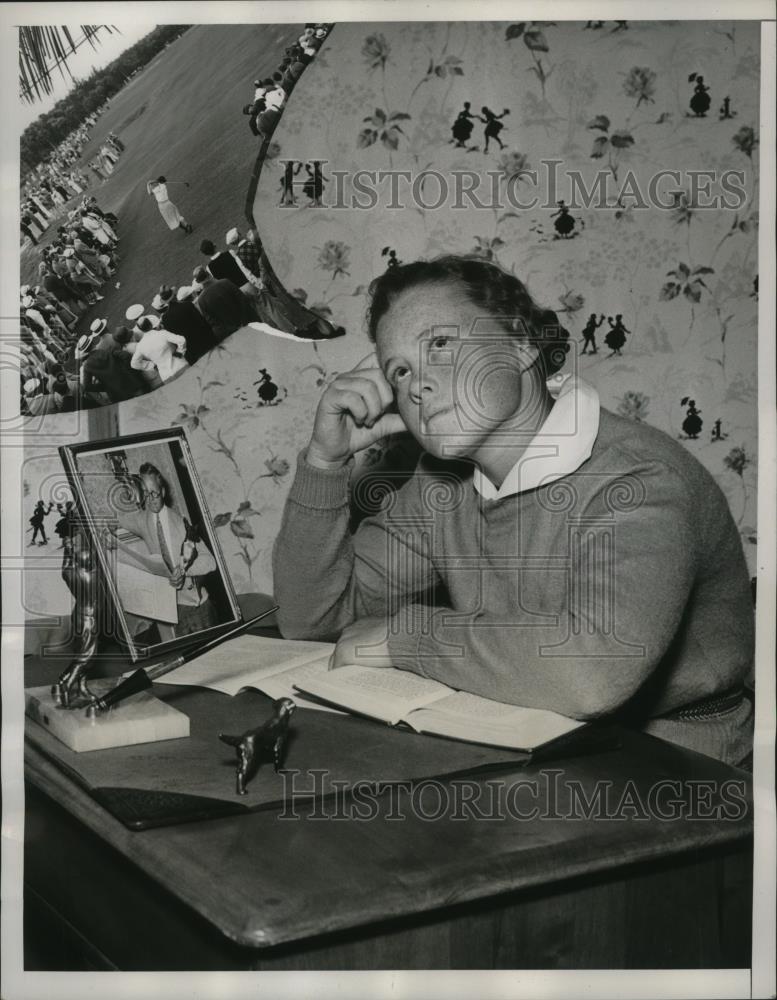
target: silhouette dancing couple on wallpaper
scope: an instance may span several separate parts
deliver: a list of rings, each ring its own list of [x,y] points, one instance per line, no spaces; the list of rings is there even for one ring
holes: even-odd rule
[[[623,325],[622,314],[616,314],[614,322],[612,317],[608,315],[607,320],[610,328],[605,337],[605,343],[610,348],[610,352],[607,356],[621,355],[621,348],[625,345],[626,335],[632,333]],[[595,313],[591,313],[582,332],[584,342],[581,354],[588,354],[591,347],[590,354],[598,353],[595,337],[596,330],[601,326],[605,318],[604,314],[600,314],[598,321]]]
[[[459,113],[451,128],[454,145],[463,148],[467,146],[474,128],[474,121],[479,121],[485,124],[484,136],[485,140],[484,153],[488,152],[490,139],[495,140],[499,146],[500,150],[505,148],[499,136],[505,124],[500,120],[511,112],[506,107],[501,114],[497,114],[484,105],[481,110],[481,115],[473,114],[471,110],[471,102],[464,102],[463,108]]]

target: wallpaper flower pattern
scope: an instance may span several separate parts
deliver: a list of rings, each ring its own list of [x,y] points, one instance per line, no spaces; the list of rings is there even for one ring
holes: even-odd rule
[[[271,266],[290,291],[314,310],[346,328],[347,336],[315,344],[268,337],[246,327],[152,399],[128,402],[119,411],[122,434],[182,423],[186,429],[237,591],[272,591],[271,551],[298,451],[305,447],[320,392],[339,371],[346,371],[372,350],[364,331],[365,291],[371,279],[393,263],[447,252],[479,253],[520,275],[541,303],[558,311],[573,340],[566,365],[596,386],[603,405],[630,419],[646,421],[679,439],[705,465],[723,487],[755,574],[757,421],[759,25],[750,22],[339,23],[295,90],[274,135],[273,157],[265,162],[253,211]],[[419,201],[432,206],[439,195],[439,179],[467,170],[485,185],[509,183],[520,200],[538,192],[543,202],[527,210],[508,205],[454,207],[450,198],[439,209],[412,203],[410,182],[404,187],[403,208],[389,207],[392,198],[386,182],[373,208],[338,207],[337,185],[358,171],[410,171]],[[285,160],[322,161],[323,197],[313,205],[298,185],[293,206],[281,188]],[[704,179],[694,185],[690,171],[741,171],[741,195],[735,208],[706,208]],[[570,193],[569,172],[577,171],[589,192],[599,176],[607,181],[608,207],[576,203]],[[663,185],[666,208],[639,205],[658,171],[680,171],[680,184]],[[547,162],[555,161],[556,190],[535,187],[532,171],[548,176]],[[369,464],[381,455],[375,450],[361,459]],[[587,324],[594,318],[594,354]]]

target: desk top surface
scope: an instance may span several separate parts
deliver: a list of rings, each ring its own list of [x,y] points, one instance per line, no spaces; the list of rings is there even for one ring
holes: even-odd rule
[[[542,765],[525,765],[502,773],[437,784],[361,800],[357,813],[353,799],[326,799],[314,810],[296,802],[286,819],[273,810],[136,832],[128,830],[32,745],[25,747],[26,778],[151,877],[239,944],[262,948],[567,879],[632,864],[730,844],[751,835],[750,776],[712,759],[638,733],[624,732],[621,748]],[[45,664],[27,659],[28,684],[50,683],[64,667],[61,662]],[[334,739],[339,717],[329,716]],[[585,799],[594,811],[585,818]]]

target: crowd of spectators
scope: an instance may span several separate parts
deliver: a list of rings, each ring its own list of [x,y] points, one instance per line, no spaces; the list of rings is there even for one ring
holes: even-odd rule
[[[285,102],[308,64],[312,61],[332,28],[331,24],[318,24],[308,23],[295,44],[285,49],[284,58],[278,68],[269,76],[254,81],[254,99],[243,107],[243,113],[249,116],[249,126],[253,134],[265,141],[270,139],[280,119]]]
[[[250,324],[260,332],[313,340],[344,334],[343,330],[310,313],[281,287],[270,271],[254,229],[242,234],[235,226],[226,233],[221,249],[210,238],[200,241],[200,260],[180,286],[162,284],[147,304],[133,303],[118,323],[112,324],[105,318],[93,319],[88,332],[78,337],[74,329],[84,311],[101,301],[100,286],[115,274],[119,259],[116,217],[100,210],[95,197],[86,195],[57,228],[57,240],[40,251],[38,284],[21,287],[21,413],[41,415],[110,404],[139,396],[170,381],[240,327]],[[76,165],[94,116],[63,142],[24,194],[35,214],[27,224],[31,241],[57,223],[57,214],[75,194],[81,195],[73,179],[89,183]],[[268,138],[277,124],[287,96],[324,41],[332,25],[308,24],[273,76],[255,83],[254,101],[244,109],[255,134]],[[111,173],[124,145],[110,133],[89,165],[98,179]]]

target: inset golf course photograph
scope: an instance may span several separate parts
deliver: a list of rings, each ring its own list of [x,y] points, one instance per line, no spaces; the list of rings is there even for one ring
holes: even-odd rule
[[[331,24],[148,25],[148,32],[107,65],[77,82],[62,100],[27,126],[21,137],[20,289],[21,415],[41,416],[121,402],[158,389],[214,350],[239,329],[253,323],[258,333],[315,342],[345,333],[284,289],[264,251],[261,220],[254,217],[254,198],[264,162],[282,153],[276,134],[287,103],[326,44]],[[54,87],[56,69],[85,45],[98,53],[104,40],[122,33],[114,26],[20,28],[20,98],[32,107]]]

